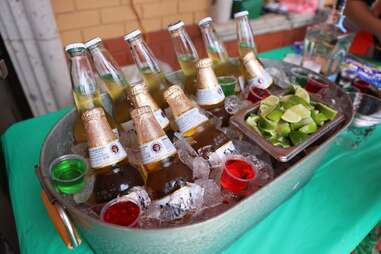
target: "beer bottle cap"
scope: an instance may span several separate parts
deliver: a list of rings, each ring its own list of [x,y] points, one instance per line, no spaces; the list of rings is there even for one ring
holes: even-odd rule
[[[103,41],[102,40],[100,37],[95,37],[97,38],[94,38],[86,42],[85,45],[86,48],[89,48]]]
[[[142,32],[138,29],[135,30],[125,35],[124,38],[125,41],[129,42],[138,36],[142,34]]]
[[[212,18],[210,17],[206,17],[202,19],[198,22],[199,27],[200,26],[202,26],[210,23],[211,21],[212,23]]]
[[[211,59],[209,58],[202,58],[204,59],[200,59],[196,64],[196,68],[198,68],[198,69],[211,67],[213,63]]]
[[[84,49],[87,47],[82,43],[73,43],[66,45],[65,50],[67,52],[68,52],[75,49]]]
[[[171,32],[175,31],[182,27],[184,27],[184,22],[180,20],[175,23],[171,24],[168,25],[168,31]]]
[[[235,19],[238,18],[245,16],[248,16],[249,12],[247,11],[240,11],[242,12],[238,12],[234,14],[234,17]]]

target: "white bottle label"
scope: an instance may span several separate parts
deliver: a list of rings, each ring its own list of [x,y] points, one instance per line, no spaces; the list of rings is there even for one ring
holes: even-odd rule
[[[187,185],[177,190],[169,195],[162,198],[158,200],[154,200],[152,204],[160,210],[160,219],[164,221],[169,221],[181,218],[191,211],[199,209],[202,207],[204,192],[204,188],[196,184],[187,183]]]
[[[198,89],[196,95],[196,102],[200,105],[213,105],[218,103],[224,100],[225,97],[222,88],[219,86],[217,86],[217,87],[205,89]]]
[[[224,144],[224,145],[220,147],[213,153],[209,156],[211,160],[220,160],[224,159],[225,156],[233,153],[237,151],[232,141],[228,141],[228,142]]]
[[[146,164],[162,160],[176,153],[176,149],[173,144],[170,140],[167,135],[166,135],[154,140],[141,145],[140,144],[140,149],[141,157],[143,164]]]
[[[89,148],[89,150],[90,164],[92,168],[100,168],[114,164],[124,159],[127,155],[126,151],[125,150],[122,146],[118,139],[116,139],[110,143],[102,146],[91,148]]]
[[[154,112],[154,115],[156,119],[159,123],[162,129],[166,128],[169,124],[169,120],[168,119],[163,111],[164,110],[159,109]]]
[[[273,80],[271,76],[268,72],[265,71],[264,70],[262,75],[259,75],[254,78],[250,80],[249,79],[249,84],[259,88],[261,89],[265,89],[269,87],[273,82]]]
[[[205,115],[201,113],[199,109],[195,107],[190,110],[189,110],[182,114],[175,120],[180,132],[180,133],[184,133],[193,128],[199,125],[204,122],[208,121],[208,119]]]

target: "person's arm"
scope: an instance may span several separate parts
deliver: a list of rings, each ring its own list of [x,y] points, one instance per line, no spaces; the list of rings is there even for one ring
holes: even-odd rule
[[[347,0],[345,11],[345,15],[361,29],[369,32],[373,34],[380,40],[381,38],[381,19],[379,19],[377,13],[381,13],[379,12],[381,5],[380,1],[376,2],[372,9],[367,5],[365,1],[361,0]]]

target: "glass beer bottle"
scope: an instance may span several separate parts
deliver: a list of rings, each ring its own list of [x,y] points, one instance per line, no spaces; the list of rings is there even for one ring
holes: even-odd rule
[[[119,140],[113,132],[106,118],[104,110],[101,108],[94,108],[86,111],[82,114],[82,120],[86,130],[88,141],[90,164],[91,167],[95,176],[95,181],[92,196],[89,201],[98,204],[107,202],[115,198],[119,195],[127,194],[130,189],[135,186],[141,186],[144,184],[142,176],[138,170],[129,164],[126,152]]]
[[[84,45],[83,43],[74,43],[66,46],[65,49],[68,53],[70,57],[69,59],[70,63],[70,72],[72,84],[73,95],[76,108],[79,115],[75,122],[73,132],[75,143],[84,143],[87,139],[85,130],[82,122],[80,119],[81,115],[86,111],[97,107],[101,107],[107,112],[113,111],[111,110],[106,110],[100,91],[96,84],[95,76]],[[115,133],[118,133],[117,125],[112,116],[106,113],[107,119]]]
[[[143,80],[133,85],[129,91],[129,98],[134,108],[137,108],[145,106],[149,106],[154,114],[155,118],[160,125],[162,129],[166,132],[170,129],[169,121],[162,109],[158,107],[157,103],[155,102],[149,92]]]
[[[196,76],[196,69],[195,64],[199,58],[196,49],[184,27],[184,21],[179,21],[175,23],[168,26],[168,30],[171,36],[174,47],[176,53],[177,59],[183,72],[185,76],[185,82],[184,86],[186,94],[195,94],[196,89],[194,83]]]
[[[215,72],[217,76],[227,76],[232,75],[238,77],[239,75],[239,65],[233,63],[230,59],[226,49],[222,41],[218,37],[213,25],[213,21],[211,17],[206,17],[201,19],[198,24],[200,28],[204,44],[209,58],[212,59]]]
[[[265,70],[263,65],[262,64],[253,52],[248,52],[243,58],[243,63],[248,76],[247,78],[248,86],[254,86],[261,89],[266,89],[272,85],[273,81],[273,80],[270,74]]]
[[[231,140],[222,132],[216,128],[213,124],[187,96],[185,95],[183,90],[178,85],[173,85],[165,91],[164,95],[171,109],[175,119],[176,124],[182,136],[191,138],[191,145],[200,155],[207,159],[213,157],[217,159],[222,159],[225,154],[229,154],[236,150]]]
[[[164,90],[168,87],[168,82],[165,77],[159,66],[158,60],[156,59],[151,51],[143,40],[141,31],[137,29],[124,36],[124,39],[129,45],[134,61],[143,77],[150,93],[160,108],[165,108],[166,104],[163,95]]]
[[[249,52],[253,52],[257,55],[256,45],[254,39],[254,34],[248,18],[248,11],[240,11],[242,12],[235,13],[234,18],[236,22],[236,27],[238,35],[238,45],[239,55],[241,59]]]
[[[142,164],[142,168],[146,174],[145,179],[146,187],[152,199],[158,199],[168,195],[184,186],[188,182],[192,182],[192,171],[186,165],[182,163],[178,157],[177,150],[163,130],[155,118],[150,106],[144,106],[136,109],[132,110],[131,114],[137,134],[140,150]]]
[[[104,46],[102,42],[101,38],[97,37],[85,43],[85,45],[89,51],[91,55],[96,69],[101,79],[104,81],[107,92],[110,96],[113,103],[113,108],[114,118],[117,123],[121,124],[126,122],[130,120],[129,107],[129,103],[127,99],[127,92],[129,85],[122,72],[118,64]]]
[[[213,115],[222,120],[223,126],[227,126],[229,122],[230,115],[226,112],[224,103],[225,97],[222,89],[218,82],[217,78],[213,70],[212,65],[212,60],[209,58],[205,58],[199,60],[196,65],[197,71],[197,80],[196,84],[197,88],[196,95],[196,101],[199,106],[204,109],[212,113]]]

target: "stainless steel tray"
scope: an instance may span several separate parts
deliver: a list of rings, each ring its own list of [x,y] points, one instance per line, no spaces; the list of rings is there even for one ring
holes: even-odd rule
[[[313,147],[306,156],[295,158],[286,163],[274,162],[277,173],[276,178],[271,182],[233,207],[213,218],[194,224],[171,228],[146,230],[142,229],[126,228],[104,223],[98,219],[92,217],[73,206],[73,204],[56,192],[49,179],[49,165],[52,160],[59,156],[70,152],[72,137],[72,127],[76,117],[76,113],[72,111],[64,116],[53,128],[46,138],[41,151],[39,177],[51,199],[56,205],[62,207],[74,224],[78,226],[81,236],[86,239],[90,246],[96,253],[109,254],[142,253],[219,253],[231,244],[246,231],[260,221],[274,209],[302,187],[310,178],[336,136],[346,128],[351,121],[353,114],[351,110],[347,110],[344,114],[345,120],[339,127],[326,134],[326,138],[312,145]],[[331,100],[340,99],[340,108],[347,109],[352,107],[351,101],[344,91],[334,88]],[[265,66],[280,66],[288,70],[292,65],[273,60],[262,59]]]

